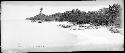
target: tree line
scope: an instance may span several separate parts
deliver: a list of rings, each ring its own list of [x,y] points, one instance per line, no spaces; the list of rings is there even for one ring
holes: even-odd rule
[[[104,26],[109,26],[113,25],[119,27],[120,27],[121,22],[120,18],[121,20],[120,16],[120,12],[121,8],[119,4],[112,4],[114,5],[109,5],[109,7],[107,8],[103,8],[96,11],[87,11],[89,12],[82,11],[78,9],[72,9],[71,11],[67,11],[63,13],[56,13],[51,15],[47,15],[39,13],[39,14],[33,17],[27,18],[25,19],[27,20],[31,20],[33,22],[42,21],[40,22],[45,21],[56,21],[61,22],[66,21],[70,22],[74,24],[90,24],[96,26],[101,26],[99,25]],[[41,9],[43,9],[42,7]]]

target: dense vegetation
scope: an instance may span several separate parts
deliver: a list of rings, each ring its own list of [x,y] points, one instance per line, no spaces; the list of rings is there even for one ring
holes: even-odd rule
[[[25,19],[27,20],[31,20],[33,22],[39,21],[39,23],[43,22],[44,21],[56,21],[61,22],[66,21],[70,22],[74,24],[90,24],[96,26],[101,26],[99,25],[104,26],[109,26],[114,25],[112,26],[120,27],[121,22],[120,18],[121,20],[120,15],[120,10],[121,8],[119,4],[112,4],[114,5],[109,5],[109,7],[108,8],[104,8],[100,9],[97,11],[88,11],[90,12],[81,11],[78,9],[72,9],[71,11],[67,11],[63,13],[56,13],[51,15],[47,15],[39,13],[39,14],[33,17],[27,18]],[[44,8],[39,9],[42,11],[43,9]]]

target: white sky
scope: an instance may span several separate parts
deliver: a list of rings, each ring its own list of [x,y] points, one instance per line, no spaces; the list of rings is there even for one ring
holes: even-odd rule
[[[8,1],[2,2],[2,14],[3,16],[1,17],[6,17],[8,19],[23,19],[24,21],[24,18],[29,17],[31,17],[37,15],[39,12],[41,7],[43,7],[43,13],[47,15],[48,15],[59,12],[63,12],[69,10],[71,10],[75,8],[75,9],[77,8],[83,11],[90,11],[97,10],[104,7],[108,7],[109,4],[111,4],[111,5],[115,3],[119,3],[120,1],[115,0],[117,1],[113,1],[109,0],[111,1],[38,1],[40,2],[35,1],[31,2],[33,1],[28,2],[24,1]]]
[[[122,4],[120,3],[124,1],[122,0],[99,0],[95,1],[6,1],[2,3],[17,5],[21,5],[34,6],[90,6],[103,5],[107,5],[115,3],[119,3]]]

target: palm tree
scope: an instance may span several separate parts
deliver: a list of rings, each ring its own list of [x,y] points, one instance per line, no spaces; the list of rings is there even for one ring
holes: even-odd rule
[[[43,8],[42,9],[41,7],[40,12],[42,12]]]

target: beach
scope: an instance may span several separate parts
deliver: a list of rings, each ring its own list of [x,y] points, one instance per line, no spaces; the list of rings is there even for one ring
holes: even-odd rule
[[[107,28],[103,27],[102,27],[98,29],[93,29],[75,30],[70,30],[70,28],[63,28],[57,25],[62,24],[68,24],[65,22],[44,22],[40,23],[34,22],[34,23],[28,20],[24,20],[28,17],[32,17],[38,14],[41,7],[39,6],[32,6],[14,5],[7,5],[5,4],[1,6],[3,7],[2,10],[3,10],[2,13],[1,32],[2,36],[1,40],[2,47],[2,51],[7,51],[5,50],[14,51],[27,51],[25,52],[33,51],[37,52],[39,51],[43,52],[47,51],[51,52],[52,51],[80,51],[78,50],[85,51],[99,50],[102,51],[104,50],[109,51],[116,51],[116,50],[120,51],[124,49],[123,47],[124,43],[124,35],[123,35],[119,33],[110,33]],[[76,28],[78,27],[76,26],[75,26]]]
[[[21,50],[26,49],[36,49],[36,52],[38,48],[39,48],[41,52],[42,48],[43,50],[48,51],[46,50],[50,51],[46,48],[55,48],[55,49],[52,50],[54,51],[58,51],[58,49],[56,49],[56,47],[59,47],[60,48],[59,52],[60,51],[64,48],[67,48],[67,50],[66,49],[63,51],[77,50],[78,50],[82,47],[83,51],[84,50],[94,49],[97,45],[97,48],[108,48],[108,47],[112,48],[114,47],[115,49],[117,44],[117,48],[122,48],[122,46],[124,42],[124,36],[116,33],[116,34],[111,33],[107,30],[106,29],[106,28],[94,29],[77,30],[73,30],[62,28],[56,25],[61,24],[57,22],[53,22],[37,23],[21,22],[15,22],[17,23],[11,22],[7,22],[3,25],[10,27],[4,28],[4,32],[3,33],[4,35],[2,40],[5,42],[3,42],[4,46],[3,44],[3,49],[23,49]],[[47,50],[43,49],[45,48],[47,49]],[[103,46],[106,45],[108,46]],[[15,25],[17,26],[14,26]],[[98,46],[99,45],[101,46]],[[51,52],[51,49],[50,50]]]

